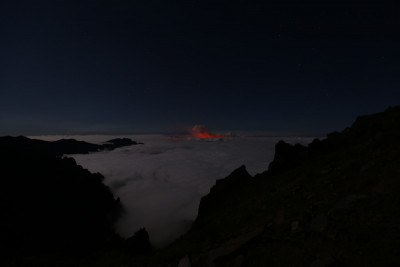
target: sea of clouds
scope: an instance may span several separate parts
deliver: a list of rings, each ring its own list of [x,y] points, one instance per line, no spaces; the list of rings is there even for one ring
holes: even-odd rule
[[[116,137],[126,137],[145,144],[119,148],[112,151],[106,151],[87,154],[71,155],[79,164],[93,172],[99,172],[105,176],[104,183],[110,187],[115,196],[120,198],[126,212],[116,224],[116,228],[120,235],[126,237],[130,236],[140,228],[144,227],[148,230],[152,244],[157,247],[167,244],[186,232],[196,217],[201,197],[209,193],[210,188],[215,184],[216,179],[224,178],[241,165],[245,165],[248,171],[252,175],[265,171],[273,158],[275,145],[280,139],[290,143],[308,144],[314,138],[298,137],[256,137],[244,136],[206,140],[191,138],[173,138],[163,135],[143,135],[121,136],[87,135],[85,136],[45,136],[33,138],[48,140],[57,140],[63,138],[72,138],[94,143],[100,143]]]

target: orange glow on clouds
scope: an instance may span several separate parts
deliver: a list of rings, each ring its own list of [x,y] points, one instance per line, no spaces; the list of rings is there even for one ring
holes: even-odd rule
[[[190,135],[191,133],[192,137],[199,138],[221,138],[226,136],[221,134],[216,133],[212,133],[207,130],[203,125],[196,125],[190,130]]]

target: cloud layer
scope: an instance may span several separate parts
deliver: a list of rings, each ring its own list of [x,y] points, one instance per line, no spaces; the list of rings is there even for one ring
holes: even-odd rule
[[[156,246],[163,246],[185,232],[196,217],[199,204],[201,197],[207,194],[217,179],[224,178],[237,168],[244,164],[252,175],[265,171],[274,154],[274,145],[282,138],[262,137],[243,137],[227,138],[219,141],[211,142],[189,139],[174,140],[163,135],[146,135],[142,136],[125,136],[145,144],[121,148],[113,151],[101,152],[84,155],[73,155],[77,163],[93,172],[101,172],[105,177],[105,182],[111,189],[116,197],[120,197],[127,213],[116,223],[117,230],[123,237],[128,237],[141,227],[146,227],[149,232],[152,243]],[[91,142],[100,142],[112,138],[108,136],[71,136],[74,138]],[[308,143],[312,138],[283,138],[286,142],[295,143]],[[62,138],[53,136],[44,138],[52,140]]]

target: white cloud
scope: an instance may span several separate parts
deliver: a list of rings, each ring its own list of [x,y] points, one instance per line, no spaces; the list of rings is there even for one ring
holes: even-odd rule
[[[123,237],[128,237],[141,227],[146,227],[149,232],[152,243],[156,246],[161,246],[173,240],[186,231],[196,216],[201,197],[207,194],[217,179],[224,178],[237,168],[244,164],[251,175],[265,171],[273,157],[275,144],[282,138],[260,137],[243,137],[229,138],[224,141],[208,142],[201,140],[173,140],[163,135],[146,135],[142,136],[124,136],[145,144],[120,148],[113,151],[100,152],[84,155],[73,155],[77,163],[93,172],[101,172],[105,177],[105,182],[112,190],[115,196],[120,198],[126,209],[126,214],[116,223],[117,230]],[[98,143],[115,137],[112,136],[62,136],[66,138],[73,138]],[[293,138],[283,138],[289,143],[308,143],[312,138]],[[46,137],[45,139],[57,140],[57,137]]]

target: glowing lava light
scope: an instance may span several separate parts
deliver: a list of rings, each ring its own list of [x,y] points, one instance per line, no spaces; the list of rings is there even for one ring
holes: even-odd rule
[[[191,135],[196,138],[220,138],[225,137],[224,135],[216,133],[212,133],[207,130],[203,125],[195,125],[190,131]]]

